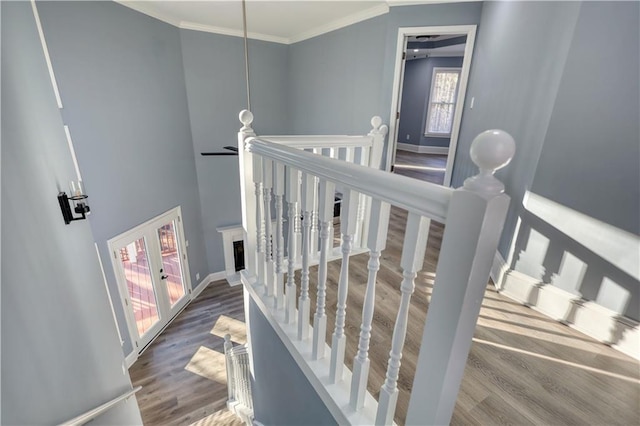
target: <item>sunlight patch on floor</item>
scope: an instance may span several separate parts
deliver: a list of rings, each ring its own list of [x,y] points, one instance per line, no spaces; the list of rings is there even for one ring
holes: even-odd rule
[[[226,384],[227,380],[226,375],[226,362],[224,354],[203,346],[201,346],[194,355],[185,367],[185,370],[221,384]]]
[[[196,426],[231,425],[242,425],[243,423],[238,417],[227,409],[223,409],[212,414],[191,424],[190,426]]]
[[[222,338],[228,333],[231,337],[232,342],[239,344],[245,344],[247,340],[246,337],[246,327],[245,323],[225,315],[221,315],[216,321],[213,328],[210,333],[215,336]]]
[[[640,384],[640,380],[603,370],[577,363],[568,361],[553,357],[548,356],[534,352],[524,350],[476,338],[471,339],[477,343],[488,345],[498,348],[511,351],[549,361],[556,362],[565,365],[585,370],[591,372],[604,375],[633,383]]]
[[[395,163],[397,164],[394,164],[394,168],[399,169],[406,169],[415,170],[426,171],[445,172],[446,168],[437,167],[421,166],[413,165],[399,164]]]

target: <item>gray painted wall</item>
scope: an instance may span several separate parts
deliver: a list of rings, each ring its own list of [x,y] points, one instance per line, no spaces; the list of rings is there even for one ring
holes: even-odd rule
[[[406,61],[403,85],[401,112],[399,123],[398,142],[416,145],[425,146],[448,147],[450,142],[450,138],[440,137],[428,137],[424,135],[427,114],[434,67],[462,67],[463,57],[431,57]]]
[[[522,208],[523,194],[529,189],[556,202],[637,235],[638,231],[638,65],[638,3],[582,2],[489,2],[483,7],[482,28],[478,38],[467,98],[476,97],[474,110],[466,109],[461,131],[453,178],[454,186],[461,185],[465,178],[476,173],[467,152],[475,134],[488,128],[503,128],[514,136],[517,146],[516,156],[506,171],[498,173],[513,200],[499,249],[505,259],[514,250],[513,267],[545,282],[550,282],[559,271],[564,253],[572,253],[588,265],[587,272],[577,292],[589,300],[595,300],[603,278],[607,277],[629,291],[630,302],[624,314],[634,319],[638,319],[638,282]],[[549,240],[549,248],[537,265],[528,265],[525,270],[519,261],[533,230]],[[595,35],[605,33],[617,41],[615,46],[607,46]]]
[[[106,241],[178,205],[182,206],[185,235],[190,244],[188,250],[192,287],[197,286],[196,273],[203,279],[210,271],[206,260],[198,189],[182,61],[179,29],[113,2],[41,2],[38,7],[64,105],[63,119],[70,129],[92,210],[90,221],[95,240],[99,245],[112,296],[119,294]],[[116,299],[114,303],[121,330],[127,330],[122,304]],[[127,333],[123,332],[125,354],[133,349]]]
[[[337,425],[335,420],[304,375],[299,369],[295,361],[269,323],[252,299],[249,304],[250,324],[251,331],[250,340],[254,363],[254,372],[255,376],[252,385],[255,419],[266,426]]]
[[[63,125],[50,82],[30,3],[26,2],[1,2],[2,70],[1,168],[2,180],[2,293],[1,312],[2,376],[1,423],[9,425],[60,424],[131,389],[131,385],[118,339],[94,247],[90,224],[86,221],[64,224],[56,196],[75,176],[63,129]],[[142,424],[135,397],[126,404],[120,404],[91,424]]]
[[[238,158],[234,156],[202,157],[199,153],[223,151],[224,146],[237,146],[237,133],[241,126],[237,114],[246,107],[246,87],[244,73],[243,42],[241,38],[187,30],[180,30],[182,52],[194,151],[196,156],[195,165],[197,171],[207,257],[210,272],[224,271],[224,259],[221,235],[215,230],[218,226],[241,225],[241,218]],[[250,56],[252,109],[255,117],[253,128],[259,134],[285,134],[289,125],[286,104],[287,83],[286,74],[288,46],[279,44],[250,40],[249,47]]]
[[[368,131],[370,118],[375,115],[381,116],[386,124],[389,120],[398,27],[479,24],[482,2],[393,7],[388,14],[367,20],[290,46],[289,61],[289,103],[293,133],[339,133],[358,134]]]

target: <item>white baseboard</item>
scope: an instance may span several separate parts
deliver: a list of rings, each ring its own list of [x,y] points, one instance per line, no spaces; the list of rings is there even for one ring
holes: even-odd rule
[[[193,300],[202,293],[203,290],[211,283],[226,278],[226,273],[223,271],[219,271],[221,272],[211,273],[206,276],[202,280],[195,289],[193,289],[191,296],[191,300]]]
[[[129,369],[138,358],[138,354],[135,350],[125,357],[125,361],[127,369]]]
[[[499,251],[496,251],[490,273],[490,276],[495,285],[498,290],[500,290],[504,276],[508,268],[508,266],[506,262],[502,256]]]
[[[447,155],[449,151],[449,147],[424,146],[403,143],[397,142],[397,149],[399,150],[417,153],[443,155]]]
[[[584,300],[577,296],[550,284],[543,283],[517,271],[506,270],[506,264],[499,288],[501,294],[532,308],[601,342],[610,345],[614,348],[640,361],[640,327],[638,322],[622,316],[616,312],[601,306],[591,301]]]

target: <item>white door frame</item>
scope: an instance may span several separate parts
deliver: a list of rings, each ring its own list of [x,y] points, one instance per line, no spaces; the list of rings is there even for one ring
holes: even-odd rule
[[[389,140],[387,154],[386,170],[389,171],[394,163],[396,150],[400,107],[404,75],[404,62],[403,55],[406,51],[407,38],[411,36],[424,35],[467,35],[456,106],[443,185],[450,186],[461,121],[463,110],[476,33],[477,25],[460,25],[457,26],[400,27],[398,31],[391,109]]]
[[[178,206],[112,238],[107,241],[112,264],[116,278],[117,286],[127,325],[128,334],[133,347],[132,354],[134,358],[129,362],[133,363],[141,351],[148,346],[177,315],[186,305],[190,299],[190,294],[192,293],[186,241],[183,229],[181,207]],[[183,257],[181,261],[185,291],[184,300],[171,309],[163,288],[157,292],[158,303],[159,325],[148,342],[140,342],[125,277],[123,276],[119,258],[116,251],[117,247],[125,240],[134,241],[143,237],[152,228],[156,229],[174,220],[177,222],[174,230],[177,238],[179,247]],[[153,251],[161,252],[155,237],[154,238],[147,242],[147,252],[152,279],[157,283],[161,282],[158,272],[162,265],[155,264],[156,259],[150,255]],[[161,305],[168,306],[169,317],[166,323],[162,325],[163,318],[161,312]]]

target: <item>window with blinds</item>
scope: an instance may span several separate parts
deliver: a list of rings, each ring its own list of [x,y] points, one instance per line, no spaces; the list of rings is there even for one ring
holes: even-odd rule
[[[456,104],[461,68],[445,68],[435,67],[433,73],[429,101],[425,131],[425,136],[450,137],[451,133]]]

